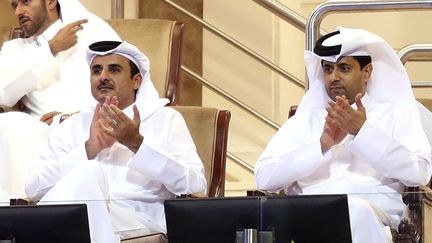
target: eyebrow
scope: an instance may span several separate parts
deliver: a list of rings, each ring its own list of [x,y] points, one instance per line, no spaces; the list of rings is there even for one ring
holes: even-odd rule
[[[123,69],[123,66],[119,64],[115,63],[111,64],[108,64],[108,68],[119,68]],[[96,64],[92,66],[91,69],[97,68],[101,68],[103,66],[100,64]]]

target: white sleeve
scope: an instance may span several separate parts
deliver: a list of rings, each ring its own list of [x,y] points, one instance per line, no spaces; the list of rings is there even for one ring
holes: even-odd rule
[[[5,42],[0,53],[0,73],[2,74],[0,80],[0,104],[9,106],[13,106],[16,102],[28,93],[34,90],[39,86],[44,86],[38,83],[43,82],[41,78],[42,76],[51,71],[58,68],[56,61],[50,50],[48,43],[41,41],[39,43],[26,41],[22,39],[17,39],[7,42]]]
[[[143,133],[144,140],[141,146],[129,164],[129,167],[150,178],[161,183],[170,191],[176,195],[198,193],[206,191],[206,180],[204,174],[204,168],[202,162],[197,154],[195,146],[182,116],[177,112],[170,112],[163,114],[165,112],[158,112],[159,114],[154,115],[152,129]]]
[[[378,171],[386,177],[396,179],[408,186],[426,185],[429,181],[431,176],[430,147],[420,122],[416,115],[406,111],[396,110],[383,116],[378,122],[392,128],[383,129],[378,123],[366,121],[366,122],[350,144],[350,149],[355,155],[365,159]],[[373,140],[373,145],[370,144]]]
[[[331,150],[323,155],[321,149],[320,138],[322,130],[321,121],[312,117],[309,121],[306,114],[298,114],[290,119],[274,135],[257,162],[255,168],[255,178],[259,189],[274,191],[288,187],[293,183],[308,176],[325,163],[331,158]]]
[[[37,160],[36,165],[29,173],[26,182],[26,193],[28,197],[34,200],[38,200],[44,196],[48,191],[60,181],[62,177],[69,173],[79,161],[83,161],[88,160],[85,148],[85,140],[79,138],[83,136],[73,136],[89,129],[79,127],[79,123],[72,121],[78,117],[70,117],[61,124],[61,126],[57,126],[54,131],[50,135],[44,150],[40,154]]]

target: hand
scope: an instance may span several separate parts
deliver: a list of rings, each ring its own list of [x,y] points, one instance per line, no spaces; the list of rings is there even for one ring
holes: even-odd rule
[[[112,146],[115,142],[115,138],[110,135],[106,133],[104,127],[106,127],[105,120],[103,116],[102,106],[105,105],[110,105],[118,106],[118,101],[116,97],[110,98],[111,97],[106,97],[103,105],[98,104],[97,104],[91,124],[90,129],[90,135],[88,140],[86,141],[85,146],[88,159],[92,159],[104,149]]]
[[[47,113],[43,115],[40,119],[40,121],[45,123],[49,125],[52,123],[54,116],[55,116],[59,114],[60,114],[62,113],[57,111],[54,111]]]
[[[332,125],[338,127],[347,133],[355,136],[364,124],[366,120],[366,111],[361,101],[362,96],[359,92],[355,97],[355,102],[357,106],[357,111],[349,105],[348,101],[345,96],[340,97],[336,97],[336,102],[331,102],[327,108],[328,113],[332,119],[330,120]]]
[[[51,50],[51,52],[54,56],[58,53],[62,51],[64,51],[72,47],[77,44],[78,39],[77,32],[83,29],[82,23],[83,25],[89,21],[86,19],[82,19],[69,24],[65,26],[57,32],[57,34],[48,42]]]
[[[340,128],[331,124],[335,123],[333,122],[333,118],[328,114],[326,118],[326,123],[325,121],[323,132],[320,139],[322,153],[326,152],[333,146],[340,143],[347,135],[347,133]]]
[[[109,135],[113,137],[118,142],[129,148],[132,152],[136,153],[141,145],[144,138],[139,132],[140,122],[140,114],[135,104],[133,108],[134,115],[132,120],[117,107],[118,106],[112,105],[104,104],[102,108],[103,112],[103,117],[106,125],[103,125],[104,132]]]

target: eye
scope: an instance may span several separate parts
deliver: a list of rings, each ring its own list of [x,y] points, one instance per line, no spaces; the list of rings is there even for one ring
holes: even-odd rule
[[[23,4],[25,5],[29,5],[31,1],[32,0],[22,0]]]
[[[333,70],[334,69],[330,66],[324,66],[323,68],[323,72],[327,74],[330,74]]]
[[[118,66],[111,66],[109,70],[111,73],[119,73],[121,70],[122,69]]]
[[[348,65],[341,65],[340,68],[341,72],[346,72],[350,71],[350,66]]]
[[[93,75],[97,75],[101,73],[102,72],[102,68],[100,67],[93,67],[91,71],[92,76]]]

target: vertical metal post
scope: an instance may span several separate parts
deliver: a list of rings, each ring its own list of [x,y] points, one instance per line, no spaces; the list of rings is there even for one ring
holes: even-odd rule
[[[111,18],[114,19],[123,19],[124,17],[124,0],[112,0],[111,3]]]

